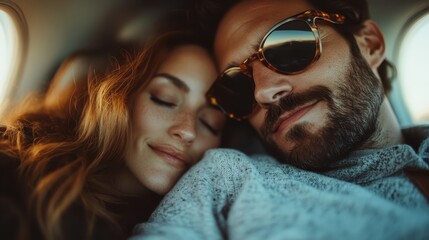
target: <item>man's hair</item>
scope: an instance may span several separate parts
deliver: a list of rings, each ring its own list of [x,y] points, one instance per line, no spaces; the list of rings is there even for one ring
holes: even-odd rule
[[[340,34],[341,34],[350,42],[352,47],[356,47],[356,41],[353,35],[355,33],[361,28],[364,21],[371,18],[370,17],[368,5],[366,0],[306,0],[316,9],[331,13],[341,13],[347,17],[346,23],[342,25],[338,25],[334,26]],[[213,41],[219,23],[225,13],[236,4],[245,0],[194,0],[190,13],[191,17],[195,17],[194,23],[201,33],[204,34],[208,41]],[[391,91],[392,81],[396,74],[396,70],[393,64],[385,59],[379,67],[378,72],[383,84],[384,91],[387,95]]]
[[[313,5],[317,9],[331,13],[340,13],[346,16],[347,19],[344,25],[333,26],[354,46],[356,41],[353,34],[360,30],[364,21],[370,19],[369,7],[366,0],[308,0],[309,3]],[[392,81],[396,74],[396,69],[394,65],[387,60],[385,58],[381,65],[377,69],[382,82],[385,94],[390,93],[392,86]]]

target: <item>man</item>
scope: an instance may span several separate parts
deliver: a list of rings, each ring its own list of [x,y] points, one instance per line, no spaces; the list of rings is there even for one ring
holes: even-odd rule
[[[427,239],[429,235],[429,203],[424,193],[428,191],[429,127],[401,130],[384,92],[389,90],[390,84],[387,79],[383,37],[377,25],[369,18],[365,0],[332,1],[314,0],[243,0],[232,6],[222,18],[216,32],[214,48],[221,74],[208,95],[212,103],[220,108],[232,118],[249,120],[277,159],[266,156],[255,156],[251,158],[232,150],[215,150],[207,153],[205,159],[185,176],[166,198],[148,223],[137,226],[136,233],[141,237],[199,239]]]

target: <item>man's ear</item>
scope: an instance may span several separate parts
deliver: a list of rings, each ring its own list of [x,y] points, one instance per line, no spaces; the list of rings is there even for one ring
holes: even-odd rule
[[[361,52],[363,56],[367,61],[370,67],[374,69],[378,68],[385,58],[385,43],[383,35],[381,31],[375,22],[371,20],[365,20],[363,24],[361,29],[356,33],[354,35]]]

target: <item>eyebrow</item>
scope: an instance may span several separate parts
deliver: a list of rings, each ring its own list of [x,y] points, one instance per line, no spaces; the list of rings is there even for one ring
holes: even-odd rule
[[[168,80],[174,85],[180,89],[186,92],[189,92],[190,90],[188,86],[185,82],[178,78],[167,73],[157,73],[159,74],[155,74],[154,78],[157,77],[162,77]]]

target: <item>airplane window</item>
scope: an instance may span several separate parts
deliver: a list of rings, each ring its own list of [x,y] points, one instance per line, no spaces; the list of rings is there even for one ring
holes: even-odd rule
[[[16,47],[15,45],[16,41],[16,33],[12,18],[10,16],[7,12],[0,9],[0,70],[0,86],[2,86],[0,89],[0,110],[6,95],[9,84],[9,78],[12,72],[14,56]]]
[[[398,75],[400,83],[406,103],[410,111],[414,123],[418,123],[429,122],[429,78],[428,69],[429,46],[426,38],[429,36],[429,13],[427,13],[412,24],[408,31],[405,35],[403,39],[399,54]]]
[[[9,1],[0,1],[0,87],[0,114],[7,110],[8,104],[13,96],[16,89],[17,81],[18,80],[22,61],[25,56],[28,42],[28,31],[25,19],[21,11],[17,5]]]

